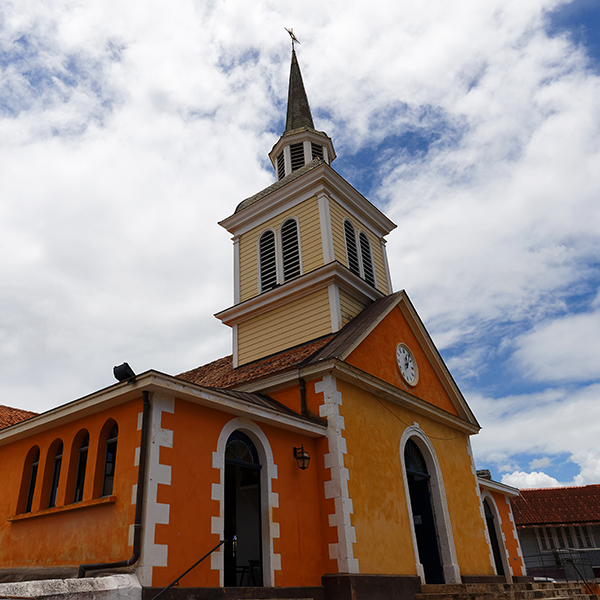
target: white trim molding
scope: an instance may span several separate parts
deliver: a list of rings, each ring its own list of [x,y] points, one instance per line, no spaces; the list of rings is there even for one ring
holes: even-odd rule
[[[144,501],[144,518],[142,550],[137,572],[141,586],[148,587],[153,585],[153,568],[158,566],[163,567],[167,566],[168,554],[168,545],[155,543],[155,530],[157,524],[168,524],[170,516],[170,505],[158,502],[157,497],[158,485],[171,485],[171,466],[160,464],[160,447],[173,448],[173,431],[162,427],[162,419],[163,413],[174,413],[174,397],[152,394],[151,401],[148,459],[146,478],[146,491]]]
[[[261,466],[261,510],[263,585],[267,587],[275,587],[275,571],[281,570],[281,555],[274,553],[274,539],[280,537],[280,528],[279,523],[273,520],[273,508],[279,508],[279,495],[272,491],[272,480],[277,478],[277,467],[274,462],[273,455],[268,438],[257,424],[247,418],[234,418],[223,427],[219,436],[216,450],[212,456],[212,468],[219,471],[219,483],[212,485],[211,499],[219,502],[218,514],[211,517],[211,533],[219,536],[224,540],[225,482],[225,452],[228,439],[233,432],[238,430],[243,432],[250,437],[256,446]],[[211,555],[211,569],[219,571],[219,586],[224,587],[224,551],[223,546]]]
[[[349,471],[344,465],[344,456],[347,452],[346,442],[342,434],[344,427],[344,418],[339,412],[339,407],[342,403],[342,394],[337,390],[335,378],[330,375],[325,375],[321,381],[315,383],[315,393],[323,393],[323,402],[319,409],[321,417],[326,417],[328,422],[327,433],[329,451],[324,457],[325,467],[330,469],[331,479],[324,484],[325,499],[334,499],[335,512],[329,515],[329,525],[337,529],[338,543],[329,544],[329,558],[337,561],[338,573],[359,573],[359,563],[353,554],[353,544],[357,542],[355,528],[351,524],[351,516],[353,512],[353,504],[348,491]]]
[[[458,564],[450,519],[448,511],[444,484],[441,469],[433,446],[424,431],[423,431],[416,422],[411,426],[407,427],[402,434],[399,448],[406,498],[406,502],[416,564],[417,574],[421,579],[422,583],[426,584],[424,569],[419,557],[416,534],[414,527],[408,481],[404,456],[405,446],[409,439],[416,443],[421,451],[426,462],[427,470],[430,476],[430,491],[433,510],[445,583],[461,583],[460,568]]]
[[[497,505],[493,496],[490,492],[486,490],[481,494],[481,504],[485,516],[485,511],[483,504],[487,499],[494,517],[494,527],[501,554],[502,563],[504,570],[507,583],[512,583],[512,579],[514,574],[510,563],[510,559],[506,547],[506,537],[502,529],[502,520]],[[496,575],[498,575],[495,562],[492,543],[489,534],[486,521],[485,531],[490,550],[490,561]]]
[[[320,226],[322,246],[323,256],[323,264],[327,264],[335,260],[335,254],[333,242],[329,198],[325,193],[320,193],[318,196],[318,203]]]

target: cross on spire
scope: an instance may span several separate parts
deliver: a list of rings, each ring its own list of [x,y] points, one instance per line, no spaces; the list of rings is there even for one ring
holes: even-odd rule
[[[294,50],[294,44],[296,41],[299,45],[300,43],[300,42],[295,35],[293,31],[293,28],[289,28],[289,29],[284,27],[284,28],[288,33],[290,36],[292,44],[292,50]]]

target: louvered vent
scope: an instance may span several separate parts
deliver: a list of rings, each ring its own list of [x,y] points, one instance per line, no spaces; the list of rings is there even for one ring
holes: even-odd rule
[[[312,153],[312,158],[314,159],[316,158],[323,159],[323,147],[320,145],[316,145],[318,144],[311,143]]]
[[[289,219],[283,225],[281,229],[281,236],[283,263],[283,276],[285,282],[300,275],[300,258],[297,223],[294,219]]]
[[[260,255],[259,259],[260,265],[260,274],[261,292],[271,289],[277,285],[276,264],[276,255],[275,236],[273,231],[266,231],[260,236],[259,249]]]
[[[354,228],[350,221],[346,220],[344,222],[344,226],[348,265],[349,269],[358,276],[360,276],[360,271],[358,253]]]
[[[370,246],[369,240],[364,232],[359,233],[359,241],[365,281],[371,285],[375,286],[374,270]]]
[[[295,144],[290,145],[291,161],[291,170],[295,171],[299,169],[304,166],[304,153],[303,142]]]
[[[277,158],[277,175],[279,181],[285,177],[285,164],[284,155],[282,151]]]

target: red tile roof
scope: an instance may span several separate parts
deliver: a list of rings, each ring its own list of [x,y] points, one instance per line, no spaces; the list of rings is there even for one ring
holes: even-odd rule
[[[515,522],[518,527],[544,526],[563,526],[577,524],[587,524],[600,523],[600,485],[587,485],[589,486],[530,489],[520,489],[520,496],[511,498]]]
[[[37,415],[38,413],[6,406],[0,404],[0,429],[2,429],[23,421]]]
[[[208,387],[227,389],[248,382],[280,372],[291,370],[297,367],[305,360],[322,348],[332,340],[336,334],[332,334],[247,364],[234,369],[231,355],[222,358],[192,370],[177,375],[178,378],[200,385]]]

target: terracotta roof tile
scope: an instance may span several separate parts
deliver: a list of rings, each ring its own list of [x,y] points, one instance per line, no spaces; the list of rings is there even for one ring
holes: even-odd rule
[[[34,412],[10,407],[2,405],[0,405],[0,429],[2,429],[18,423],[33,417],[39,414]]]
[[[226,389],[233,388],[237,385],[280,372],[284,372],[297,367],[334,338],[335,334],[332,334],[247,364],[234,369],[231,355],[222,358],[192,370],[177,375],[178,378],[203,386]]]
[[[563,526],[567,525],[600,523],[600,485],[587,485],[589,486],[528,489],[520,490],[520,496],[511,498],[515,522],[518,527],[544,526]]]

